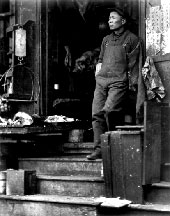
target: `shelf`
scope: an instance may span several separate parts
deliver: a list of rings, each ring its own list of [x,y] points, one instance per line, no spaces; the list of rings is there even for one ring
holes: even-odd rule
[[[37,102],[37,100],[30,100],[16,99],[7,99],[8,102],[29,102],[27,103],[31,102],[29,103]]]
[[[6,12],[4,13],[0,13],[0,18],[4,18],[15,15],[10,12]]]

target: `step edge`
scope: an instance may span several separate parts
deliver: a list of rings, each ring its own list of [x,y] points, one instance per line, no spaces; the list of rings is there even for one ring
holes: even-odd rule
[[[64,162],[62,161],[67,162],[81,162],[100,163],[102,162],[102,159],[92,160],[87,160],[86,157],[82,158],[77,158],[71,157],[73,158],[67,158],[67,155],[66,157],[56,158],[58,157],[54,158],[18,158],[19,161],[51,161]]]
[[[170,166],[170,163],[164,163],[162,164],[160,165],[162,166]]]
[[[47,180],[51,181],[49,180],[54,181],[54,180],[58,181],[56,180],[61,181],[80,181],[84,182],[82,181],[91,182],[102,182],[102,183],[104,182],[104,178],[103,177],[93,176],[58,176],[54,175],[56,176],[51,175],[37,174],[36,176],[38,180]]]
[[[95,198],[91,197],[78,197],[66,196],[52,195],[48,195],[36,194],[34,195],[22,195],[24,196],[16,195],[0,195],[0,200],[4,199],[7,200],[27,201],[38,202],[58,203],[63,204],[70,204],[94,206],[95,207],[99,205],[100,203],[95,201]]]
[[[163,188],[170,188],[170,182],[166,181],[160,181],[162,182],[154,183],[151,185],[152,187]]]
[[[141,210],[153,211],[166,212],[170,212],[170,205],[160,204],[144,204],[146,205],[138,204],[129,204],[129,205],[128,207],[132,209]]]
[[[66,204],[83,205],[95,207],[100,206],[100,202],[95,202],[96,198],[90,197],[79,197],[65,196],[51,195],[47,195],[37,194],[35,195],[27,195],[23,196],[17,195],[0,195],[0,200],[4,199],[7,200],[27,201],[38,202],[42,202]],[[157,204],[144,204],[146,205],[138,204],[129,204],[127,207],[134,210],[148,211],[163,212],[170,212],[170,207],[169,205]],[[101,207],[104,208],[109,208],[107,207]]]
[[[85,145],[89,146],[89,145],[93,147],[94,147],[94,142],[64,142],[63,146],[64,145],[75,145],[73,144],[78,145]]]
[[[78,149],[64,149],[64,153],[74,153],[78,154],[82,153],[86,153],[90,154],[92,152],[88,150]]]
[[[94,149],[94,147],[92,146],[86,146],[80,145],[76,146],[70,145],[63,145],[63,149],[85,149],[93,151]]]

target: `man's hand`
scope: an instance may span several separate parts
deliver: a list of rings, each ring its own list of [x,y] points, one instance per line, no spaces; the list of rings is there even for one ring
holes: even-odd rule
[[[96,66],[95,76],[98,74],[101,69],[102,63],[98,63]]]

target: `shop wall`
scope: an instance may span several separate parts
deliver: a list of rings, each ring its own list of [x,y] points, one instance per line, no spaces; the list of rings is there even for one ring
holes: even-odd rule
[[[147,0],[146,3],[146,55],[148,56],[152,56],[154,59],[155,64],[156,68],[158,71],[164,85],[166,91],[166,95],[164,99],[162,100],[165,102],[170,102],[170,72],[169,74],[170,68],[170,1],[164,0]]]
[[[16,101],[11,102],[11,105],[16,108],[14,109],[17,111],[24,111],[30,114],[37,113],[38,115],[39,111],[39,93],[40,95],[39,88],[39,74],[40,68],[39,63],[40,65],[39,40],[39,5],[39,1],[35,0],[15,0],[15,25],[19,24],[20,25],[26,30],[26,57],[24,57],[24,65],[22,73],[18,72],[16,76],[17,84],[16,86],[15,84],[14,94],[22,94],[23,91],[23,96],[26,91],[31,91],[32,96],[29,101],[25,100],[26,101],[19,100],[20,98],[15,97]],[[18,63],[16,59],[14,64]]]

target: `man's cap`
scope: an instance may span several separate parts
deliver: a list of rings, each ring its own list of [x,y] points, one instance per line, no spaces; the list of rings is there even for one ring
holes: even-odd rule
[[[110,7],[112,8],[107,8],[108,15],[109,14],[112,12],[116,12],[125,19],[127,19],[128,21],[129,17],[127,13],[127,12],[122,9],[115,7]]]
[[[127,11],[127,9],[118,7],[114,5],[107,5],[103,6],[96,6],[96,14],[98,17],[100,19],[108,21],[108,18],[110,14],[110,12],[114,12],[114,11],[118,13],[121,16],[126,19],[127,22],[130,22],[131,20],[131,19]]]

